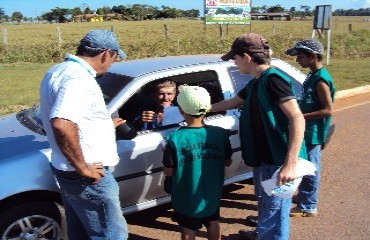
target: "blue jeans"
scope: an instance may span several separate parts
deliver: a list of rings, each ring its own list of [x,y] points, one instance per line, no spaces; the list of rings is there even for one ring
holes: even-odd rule
[[[258,201],[258,217],[257,234],[259,240],[285,240],[289,239],[290,223],[289,215],[290,211],[291,203],[291,199],[285,199],[274,196],[268,196],[261,185],[261,182],[268,179],[272,177],[272,176],[279,167],[280,166],[268,165],[261,165],[263,166],[253,168],[255,191]]]
[[[108,169],[104,168],[105,176],[96,184],[92,184],[92,180],[81,177],[78,173],[69,171],[69,172],[60,171],[52,167],[52,169],[59,185],[62,199],[64,205],[67,223],[67,234],[69,240],[83,240],[87,239],[96,240],[119,240],[128,238],[127,224],[121,210],[119,199],[119,187],[113,176]]]
[[[321,171],[321,145],[316,145],[306,144],[308,155],[308,160],[314,164],[317,169],[315,176],[304,176],[300,185],[298,189],[298,201],[297,208],[304,212],[311,213],[316,213],[317,211],[318,195],[320,179]]]

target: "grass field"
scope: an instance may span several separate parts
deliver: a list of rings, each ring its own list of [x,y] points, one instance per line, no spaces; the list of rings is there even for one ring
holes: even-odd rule
[[[203,22],[195,20],[171,20],[161,21],[124,22],[83,23],[53,24],[1,25],[2,29],[6,28],[8,45],[1,42],[0,49],[0,115],[7,114],[30,106],[38,102],[38,89],[40,81],[45,71],[56,62],[60,62],[66,52],[73,53],[81,37],[90,30],[97,28],[113,29],[118,36],[121,44],[130,59],[160,56],[220,53],[226,52],[237,35],[251,31],[261,34],[269,40],[275,56],[286,60],[298,67],[294,62],[294,58],[288,58],[283,52],[298,40],[310,37],[312,32],[312,21],[253,21],[251,26],[239,25],[222,26],[223,36],[220,38],[219,25],[212,25],[204,26]],[[328,67],[334,78],[338,89],[339,90],[370,84],[370,72],[368,68],[370,60],[370,22],[364,22],[361,17],[353,18],[342,17],[334,19],[332,24],[331,51],[332,58]],[[57,26],[61,29],[62,42],[59,47],[58,41]],[[348,24],[352,24],[352,33],[348,29]],[[166,37],[164,25],[167,25],[168,32]],[[321,40],[326,46],[326,38]]]
[[[281,57],[284,50],[298,40],[310,37],[312,33],[312,21],[253,21],[251,25],[235,25],[223,26],[223,36],[220,37],[219,25],[204,25],[203,21],[197,20],[153,20],[151,21],[123,21],[95,23],[36,24],[22,25],[6,25],[0,26],[7,31],[7,46],[1,41],[0,50],[0,63],[27,62],[41,63],[56,62],[60,61],[66,52],[74,51],[81,37],[90,30],[96,28],[113,29],[119,38],[123,49],[127,52],[129,59],[133,59],[157,56],[209,53],[222,53],[226,51],[236,36],[251,30],[268,38],[276,56]],[[353,58],[361,56],[370,56],[370,23],[363,21],[361,17],[341,18],[334,18],[332,25],[331,54],[334,58]],[[61,42],[59,45],[59,37],[57,27],[61,33]],[[349,32],[348,24],[352,24],[352,32]],[[165,33],[165,25],[168,30],[166,37]],[[324,45],[326,45],[326,39],[322,39]]]
[[[46,70],[54,64],[50,63],[45,64],[31,63],[14,63],[12,64],[1,64],[0,91],[0,115],[2,115],[18,111],[33,105],[39,101],[38,90],[41,79]],[[338,91],[341,90],[370,84],[370,75],[369,66],[370,58],[365,59],[353,59],[349,60],[343,59],[333,59],[327,68],[331,73],[334,79]],[[291,59],[287,61],[299,69],[299,66]],[[300,69],[304,72],[307,73],[307,69]]]

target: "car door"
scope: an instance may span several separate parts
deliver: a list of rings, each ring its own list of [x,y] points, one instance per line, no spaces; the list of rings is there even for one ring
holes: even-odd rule
[[[162,158],[163,156],[161,143],[167,134],[180,126],[177,122],[157,129],[146,131],[139,131],[137,136],[131,140],[117,140],[118,153],[120,157],[120,162],[114,169],[114,174],[120,187],[120,193],[121,203],[123,207],[144,203],[167,196],[163,189],[163,184],[164,176],[162,170]],[[224,93],[221,85],[228,85],[219,83],[219,66],[209,67],[206,68],[198,66],[182,71],[178,69],[161,74],[157,74],[134,80],[142,84],[131,84],[126,87],[134,88],[131,92],[131,97],[119,108],[120,116],[125,119],[131,119],[134,117],[124,115],[134,111],[139,108],[140,103],[145,97],[142,93],[146,86],[151,83],[164,77],[171,77],[179,85],[183,84],[204,86],[210,92],[213,102],[219,101],[224,98]],[[234,130],[238,130],[238,118],[234,115],[229,115],[225,112],[212,114],[206,118],[206,124],[215,125]],[[238,154],[230,167],[226,169],[226,179],[237,175],[241,160]],[[234,150],[240,147],[238,136],[234,135],[231,136],[232,147]]]

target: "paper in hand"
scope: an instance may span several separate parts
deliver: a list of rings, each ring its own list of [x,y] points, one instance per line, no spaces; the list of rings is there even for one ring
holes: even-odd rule
[[[316,168],[314,164],[307,160],[300,158],[299,158],[296,175],[297,177],[294,181],[288,182],[283,185],[279,186],[277,184],[277,175],[280,170],[280,168],[273,174],[272,178],[269,179],[261,182],[261,184],[264,190],[267,194],[269,196],[274,195],[283,198],[291,198],[298,187],[301,181],[303,176],[308,175],[315,175]]]

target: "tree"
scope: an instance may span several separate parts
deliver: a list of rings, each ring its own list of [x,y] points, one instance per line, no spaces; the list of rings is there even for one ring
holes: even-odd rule
[[[302,5],[301,4],[300,9],[304,11],[304,16],[311,16],[312,14],[311,9],[310,11],[311,7],[306,5]]]
[[[201,12],[197,9],[192,9],[184,11],[183,10],[185,17],[191,18],[195,18],[199,17],[200,13]]]
[[[260,13],[266,13],[267,12],[268,6],[267,5],[263,5],[260,9]]]
[[[283,12],[286,10],[282,7],[280,6],[282,5],[277,4],[279,5],[273,6],[268,8],[267,11],[269,13],[274,13]]]
[[[251,13],[259,13],[261,11],[261,7],[257,6],[253,6],[255,7],[251,7]]]
[[[54,9],[51,9],[51,11],[43,14],[42,17],[45,20],[49,21],[50,23],[53,21],[57,21],[61,23],[65,22],[68,20],[67,16],[71,14],[72,10],[67,8],[60,8],[58,7]]]
[[[76,7],[74,8],[70,11],[70,15],[71,14],[74,16],[78,15],[82,15],[83,13],[80,7]]]
[[[0,8],[0,18],[1,20],[4,16],[5,18],[5,12],[3,8]]]
[[[160,17],[167,18],[176,18],[180,15],[180,11],[178,9],[169,7],[163,5],[162,8],[162,10],[160,14]]]
[[[18,12],[13,12],[13,14],[11,16],[11,20],[13,21],[17,21],[19,24],[23,18],[23,14],[21,12],[17,11]]]
[[[93,14],[93,11],[88,7],[86,7],[83,12],[85,14]]]
[[[105,15],[113,12],[114,13],[110,7],[104,6],[106,7],[100,8],[99,7],[96,11],[96,14],[103,15]]]

